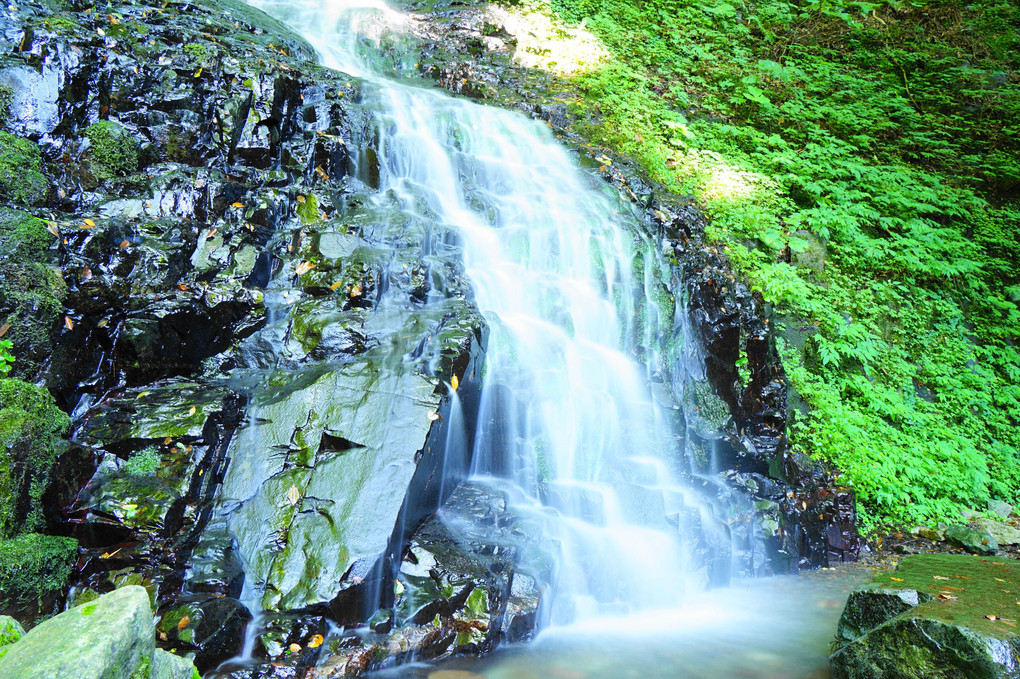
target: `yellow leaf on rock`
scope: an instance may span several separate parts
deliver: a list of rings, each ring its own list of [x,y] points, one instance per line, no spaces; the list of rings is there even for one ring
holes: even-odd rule
[[[306,202],[306,198],[302,195],[298,195],[296,198],[297,202],[302,204]]]
[[[231,205],[233,207],[240,208],[244,208],[245,206],[243,203],[234,201]]]
[[[180,620],[177,626],[177,629],[180,630],[184,629],[190,622],[189,616],[185,615]]]
[[[193,415],[195,414],[197,410],[195,406],[193,406],[189,409],[188,413],[189,415]]]
[[[322,644],[324,639],[321,634],[315,634],[309,641],[307,645],[310,648],[316,648]]]
[[[362,295],[362,287],[359,285],[355,285],[351,288],[350,295],[352,297],[356,297]]]
[[[64,324],[67,329],[68,330],[72,330],[74,326],[74,324],[73,320],[69,317],[65,316],[64,323]]]
[[[904,582],[904,580],[903,579],[890,576],[890,578],[892,581],[899,582]]]
[[[298,488],[293,484],[287,492],[287,497],[289,501],[292,505],[296,505],[299,501],[301,497],[301,494]]]
[[[451,385],[453,390],[456,392],[459,386],[459,380],[458,375],[454,374],[451,379]]]
[[[341,285],[341,281],[337,281],[330,285],[330,290],[334,291],[338,289]]]
[[[296,275],[300,276],[306,273],[315,267],[315,263],[306,261],[299,264],[296,269]]]

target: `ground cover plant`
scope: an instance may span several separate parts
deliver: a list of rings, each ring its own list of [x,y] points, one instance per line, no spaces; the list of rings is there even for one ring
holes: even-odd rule
[[[574,110],[587,137],[631,155],[671,190],[694,194],[711,219],[710,237],[727,251],[736,268],[774,308],[795,404],[790,436],[794,451],[834,462],[857,491],[864,526],[953,520],[963,508],[983,509],[988,499],[1018,500],[1020,492],[1020,204],[1020,6],[1004,0],[877,3],[842,0],[552,0],[549,9],[567,23],[582,23],[602,40],[610,55],[601,65],[574,78],[580,95]]]

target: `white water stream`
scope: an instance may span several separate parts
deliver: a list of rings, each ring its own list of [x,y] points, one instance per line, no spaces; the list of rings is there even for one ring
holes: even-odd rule
[[[675,517],[692,512],[704,514],[703,527],[714,523],[679,481],[679,433],[671,429],[673,403],[658,403],[649,385],[664,361],[657,347],[672,333],[674,317],[660,317],[663,271],[631,208],[609,187],[585,174],[544,123],[424,88],[388,80],[358,55],[357,42],[371,41],[382,31],[402,31],[408,19],[377,2],[330,0],[258,0],[251,3],[291,25],[319,50],[323,64],[366,79],[365,97],[378,116],[378,156],[381,192],[414,213],[433,215],[439,231],[450,229],[458,235],[468,276],[490,331],[473,472],[511,492],[517,513],[524,514],[556,548],[555,584],[544,600],[543,618],[554,623],[635,610],[678,607],[692,586],[703,586]]]

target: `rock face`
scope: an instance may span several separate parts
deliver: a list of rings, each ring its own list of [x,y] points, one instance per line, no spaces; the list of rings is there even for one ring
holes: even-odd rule
[[[835,675],[839,679],[942,677],[1004,678],[1020,676],[1020,636],[1012,620],[1016,606],[1014,589],[1020,582],[1020,563],[944,554],[907,556],[894,572],[877,574],[874,581],[851,594],[839,624],[836,643],[842,647],[829,658]]]
[[[147,590],[136,586],[128,586],[65,612],[37,626],[8,648],[0,659],[0,676],[30,679],[62,679],[69,677],[84,679],[122,679],[129,678],[192,679],[195,673],[192,663],[155,650],[151,611]]]
[[[341,621],[360,620],[373,609],[408,536],[451,490],[468,460],[448,460],[443,443],[450,418],[449,384],[456,381],[467,418],[477,394],[485,330],[462,277],[458,251],[444,230],[403,213],[394,197],[377,194],[377,168],[356,164],[347,148],[372,148],[375,113],[359,104],[363,82],[312,65],[313,49],[270,17],[235,1],[110,5],[100,17],[87,3],[55,6],[31,1],[3,11],[3,27],[12,47],[0,61],[0,85],[11,99],[1,144],[29,181],[13,182],[0,166],[0,197],[23,208],[0,212],[4,265],[0,319],[10,325],[19,376],[46,384],[72,418],[73,438],[53,470],[54,442],[68,423],[62,414],[32,442],[46,453],[41,471],[11,464],[11,488],[37,494],[12,509],[17,529],[43,527],[76,537],[84,547],[76,579],[79,601],[130,582],[152,589],[164,620],[189,618],[188,626],[165,630],[161,645],[193,647],[203,668],[236,651],[247,616],[235,614],[245,578],[261,593],[260,606],[273,612],[308,607]],[[54,511],[42,525],[41,494]]]

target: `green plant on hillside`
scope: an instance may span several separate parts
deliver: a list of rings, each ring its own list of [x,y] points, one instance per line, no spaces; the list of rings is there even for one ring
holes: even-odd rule
[[[983,508],[988,498],[1016,499],[1020,486],[1020,246],[1020,7],[1004,0],[872,3],[832,0],[737,2],[730,0],[550,0],[563,19],[585,22],[614,55],[603,67],[578,77],[575,115],[588,138],[632,155],[671,190],[695,194],[712,220],[708,233],[729,255],[735,267],[777,310],[778,320],[818,328],[803,344],[782,346],[792,386],[811,409],[790,425],[792,449],[835,462],[856,488],[865,525],[954,518],[962,508]]]
[[[0,378],[7,376],[11,369],[11,365],[15,362],[15,358],[11,353],[14,344],[8,340],[4,340],[0,339]]]

